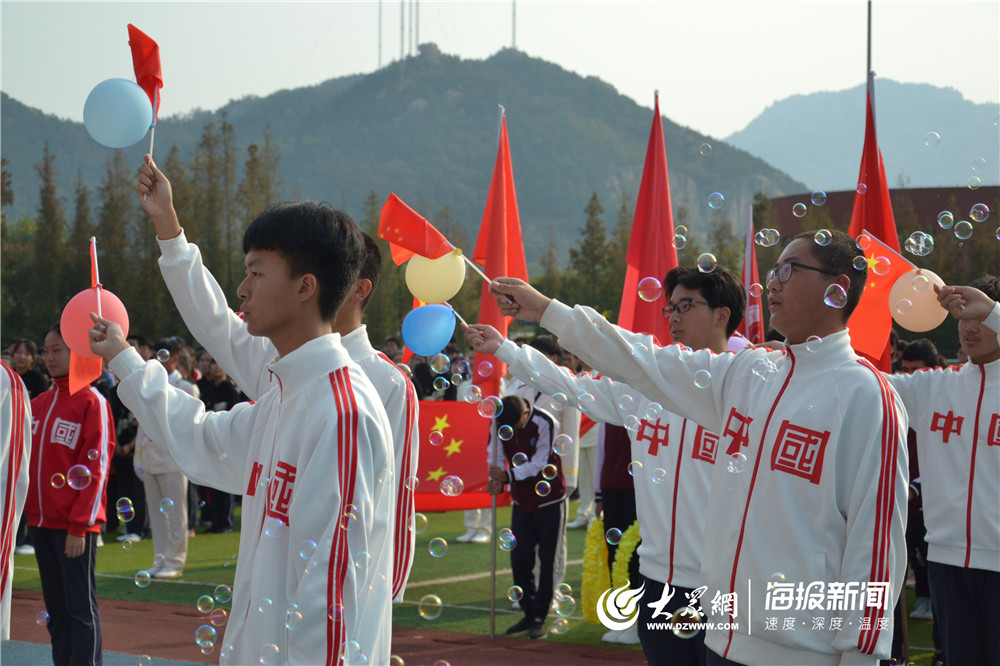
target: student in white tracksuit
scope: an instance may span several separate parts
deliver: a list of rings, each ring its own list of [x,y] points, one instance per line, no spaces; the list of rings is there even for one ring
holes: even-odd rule
[[[0,362],[0,451],[0,490],[2,494],[2,531],[0,535],[0,641],[9,640],[14,544],[14,533],[22,514],[29,483],[29,465],[31,446],[31,428],[32,422],[29,393],[17,373],[5,363]]]
[[[916,433],[921,472],[924,520],[927,530],[927,555],[935,621],[940,629],[946,659],[948,664],[1000,664],[1000,525],[1000,334],[1000,280],[992,276],[974,281],[963,291],[971,305],[966,311],[954,310],[962,318],[959,322],[959,340],[970,361],[960,366],[922,370],[909,374],[886,375],[887,380],[897,390],[910,417],[910,426]],[[979,308],[971,312],[974,298]]]
[[[107,360],[120,379],[119,397],[157,441],[165,443],[191,480],[244,496],[239,561],[235,575],[233,607],[224,637],[215,641],[222,663],[338,664],[342,658],[349,662],[388,663],[391,634],[392,531],[395,521],[394,461],[388,420],[373,385],[345,351],[338,334],[325,332],[356,280],[364,254],[363,237],[350,217],[324,204],[298,202],[276,205],[253,221],[244,235],[247,276],[239,288],[248,333],[268,337],[279,354],[268,366],[277,383],[253,404],[241,403],[228,412],[205,412],[204,403],[168,385],[160,363],[144,362],[126,343],[119,327],[99,318],[90,333],[92,350]]]
[[[787,337],[787,351],[748,350],[737,354],[715,354],[707,350],[692,352],[677,345],[657,348],[650,336],[636,335],[613,326],[588,307],[569,307],[540,295],[525,283],[508,278],[496,279],[490,287],[513,302],[497,298],[502,313],[537,321],[593,367],[632,385],[646,396],[720,434],[720,451],[708,504],[701,576],[708,601],[730,616],[731,626],[707,628],[708,664],[873,664],[890,654],[893,609],[903,584],[906,562],[904,534],[907,482],[905,434],[908,422],[897,397],[879,372],[852,351],[845,321],[860,297],[867,271],[852,268],[857,246],[846,234],[835,232],[828,246],[816,245],[809,234],[793,238],[768,276],[771,325]],[[833,291],[846,295],[844,309],[827,306],[823,297]]]
[[[636,508],[642,539],[637,551],[643,581],[637,626],[648,664],[703,664],[705,660],[704,631],[691,638],[679,638],[666,625],[675,610],[695,603],[689,601],[699,587],[705,524],[705,506],[718,453],[719,437],[702,426],[670,412],[624,383],[599,374],[574,377],[533,350],[502,340],[495,328],[473,325],[465,332],[476,351],[487,353],[496,348],[496,357],[508,364],[509,372],[545,393],[578,396],[587,392],[595,398],[587,414],[598,421],[627,428],[631,442]],[[709,275],[692,268],[682,267],[671,270],[663,283],[671,325],[671,340],[720,353],[726,352],[728,338],[742,320],[745,298],[740,280],[722,266]],[[708,599],[700,604],[707,611]],[[658,606],[665,594],[669,600]]]
[[[251,400],[256,400],[273,386],[272,377],[266,366],[277,354],[268,338],[250,335],[243,321],[229,307],[222,289],[203,263],[198,246],[188,243],[170,201],[169,183],[153,163],[147,161],[140,171],[149,186],[156,182],[160,198],[138,197],[153,220],[161,253],[158,265],[177,308],[190,331]],[[370,301],[381,275],[381,255],[374,241],[365,235],[365,258],[358,281],[337,313],[333,326],[350,358],[359,365],[377,390],[390,423],[396,468],[392,476],[396,490],[396,523],[394,527],[392,588],[394,601],[402,601],[414,554],[414,484],[407,481],[417,473],[419,447],[419,404],[411,380],[397,365],[370,344],[366,328],[361,322],[362,312]]]

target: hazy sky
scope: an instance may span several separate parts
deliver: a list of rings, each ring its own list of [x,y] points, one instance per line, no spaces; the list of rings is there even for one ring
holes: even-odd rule
[[[662,112],[674,121],[717,138],[741,129],[774,101],[796,94],[850,88],[865,83],[867,6],[866,1],[790,1],[538,2],[516,1],[516,48],[583,75],[595,75],[651,109],[654,89],[660,90]],[[201,108],[214,110],[232,99],[314,84],[340,75],[374,72],[379,62],[378,2],[150,2],[94,3],[4,2],[0,3],[2,27],[2,90],[22,102],[67,119],[82,120],[82,106],[92,86],[109,77],[133,78],[126,26],[130,21],[160,43],[164,77],[161,117]],[[1000,101],[1000,1],[877,1],[873,9],[872,68],[879,77],[955,88],[976,103]],[[444,53],[480,60],[512,44],[512,2],[435,2],[419,1],[419,42],[435,42]],[[400,9],[409,15],[411,2],[382,1],[382,65],[387,65],[400,56]]]

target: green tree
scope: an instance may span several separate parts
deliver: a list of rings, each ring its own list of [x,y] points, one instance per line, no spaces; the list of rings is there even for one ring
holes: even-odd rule
[[[224,193],[224,173],[222,147],[222,139],[214,122],[210,120],[204,123],[202,132],[191,167],[193,198],[193,213],[192,222],[196,223],[197,233],[188,237],[199,245],[205,265],[221,280],[225,277],[227,261],[223,237]]]
[[[78,174],[75,184],[75,194],[74,215],[68,243],[63,284],[64,291],[69,292],[78,291],[89,286],[88,278],[90,269],[89,239],[95,234],[91,221],[90,196],[89,190],[82,180],[82,174]]]
[[[108,162],[99,188],[100,204],[97,209],[96,233],[101,282],[107,288],[118,295],[127,306],[145,301],[145,295],[135,280],[134,264],[132,250],[132,239],[136,215],[134,196],[135,180],[132,170],[127,166],[123,153],[119,149]]]
[[[35,170],[41,182],[35,232],[32,247],[32,268],[29,274],[28,289],[24,299],[25,322],[35,338],[40,337],[48,327],[59,318],[63,306],[73,294],[62,292],[61,277],[65,248],[66,220],[62,203],[59,196],[55,160],[46,141],[44,147],[42,161],[35,165]]]
[[[707,244],[717,263],[739,274],[743,261],[743,252],[745,239],[738,237],[734,232],[731,222],[720,210],[716,210],[710,225]]]
[[[543,293],[549,295],[557,297],[561,295],[565,276],[558,264],[558,248],[555,242],[555,232],[554,227],[550,226],[546,253],[540,258],[539,263],[542,269],[542,274],[533,281],[533,285]]]

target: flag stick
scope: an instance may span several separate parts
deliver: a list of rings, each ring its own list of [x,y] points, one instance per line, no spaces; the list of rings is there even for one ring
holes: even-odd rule
[[[489,636],[491,641],[495,641],[495,617],[496,595],[496,545],[492,543],[491,554],[490,583],[490,615]],[[497,495],[491,494],[491,535],[495,539],[497,534],[496,523]],[[497,461],[498,449],[500,445],[499,438],[493,438],[494,444],[492,455],[491,465],[496,467]],[[495,424],[493,424],[490,429],[495,431]]]
[[[452,309],[453,313],[464,326],[468,328],[468,324],[466,321],[450,303],[446,302],[445,304]]]
[[[463,254],[462,256],[470,268],[479,275],[488,283],[492,282],[491,281],[476,264],[471,261],[467,256]]]
[[[101,292],[102,286],[99,277],[99,269],[97,260],[96,245],[96,237],[90,237],[91,253],[91,257],[93,269],[93,276],[94,286],[97,290],[97,316],[103,318],[102,313]]]

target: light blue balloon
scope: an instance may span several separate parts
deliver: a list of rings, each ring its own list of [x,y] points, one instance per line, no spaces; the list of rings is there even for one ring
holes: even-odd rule
[[[449,342],[454,332],[456,319],[453,310],[448,306],[440,304],[430,304],[416,308],[406,315],[402,324],[402,336],[407,346],[416,354],[422,356],[432,356],[442,351]]]
[[[123,148],[133,145],[142,139],[152,124],[153,116],[152,104],[145,91],[137,84],[130,80],[119,78],[112,78],[99,83],[88,96],[83,110],[84,124],[89,133],[98,143],[111,148]]]

